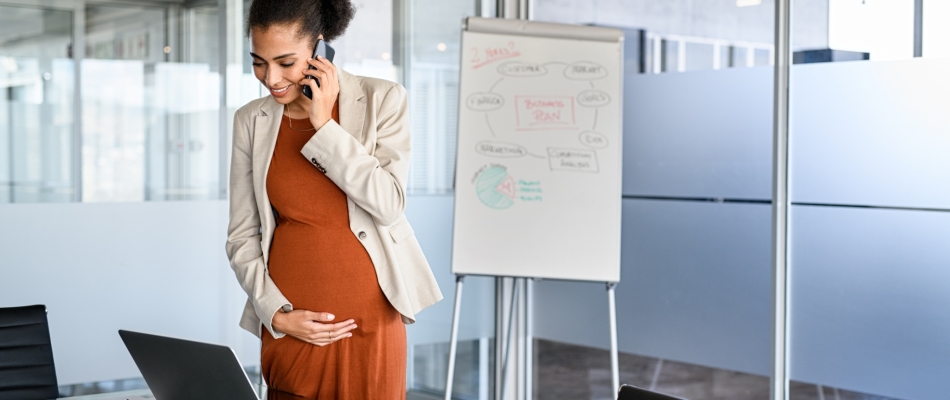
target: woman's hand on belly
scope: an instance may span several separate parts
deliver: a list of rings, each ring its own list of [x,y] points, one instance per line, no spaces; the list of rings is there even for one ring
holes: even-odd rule
[[[273,316],[272,324],[275,329],[299,340],[319,346],[324,346],[353,335],[349,332],[357,327],[353,319],[337,323],[329,323],[335,318],[332,314],[325,312],[315,312],[304,310],[294,310],[289,312],[278,312]]]

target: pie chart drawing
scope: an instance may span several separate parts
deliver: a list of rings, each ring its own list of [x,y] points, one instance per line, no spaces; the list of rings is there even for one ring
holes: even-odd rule
[[[482,203],[491,208],[496,209],[505,209],[510,207],[514,204],[515,192],[515,183],[513,179],[504,168],[495,166],[482,171],[477,179],[475,184],[477,196]]]

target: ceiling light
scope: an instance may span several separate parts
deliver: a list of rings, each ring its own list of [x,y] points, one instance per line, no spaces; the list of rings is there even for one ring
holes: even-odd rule
[[[762,2],[762,0],[736,0],[736,6],[739,7],[746,7],[760,5]]]

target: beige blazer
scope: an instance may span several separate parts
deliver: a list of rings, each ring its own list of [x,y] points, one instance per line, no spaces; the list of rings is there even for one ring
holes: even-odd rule
[[[407,323],[413,323],[418,312],[443,298],[424,255],[404,214],[410,152],[410,134],[406,91],[401,85],[384,80],[354,76],[339,69],[339,124],[331,120],[318,130],[301,150],[301,155],[326,174],[347,196],[350,230],[366,249],[375,267],[379,285],[386,297]],[[230,264],[248,297],[240,322],[241,327],[260,337],[262,321],[274,338],[282,338],[284,333],[273,331],[272,316],[280,309],[291,310],[292,306],[271,279],[268,272],[269,250],[276,225],[275,216],[266,191],[266,178],[275,146],[284,107],[268,96],[249,103],[238,110],[234,117],[230,186],[230,216],[226,249]]]

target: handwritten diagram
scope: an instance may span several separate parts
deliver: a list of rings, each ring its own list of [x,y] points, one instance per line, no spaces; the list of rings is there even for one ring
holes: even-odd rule
[[[481,204],[493,210],[507,210],[522,204],[529,207],[536,207],[545,202],[540,183],[542,179],[559,185],[572,179],[582,179],[589,183],[611,180],[608,175],[590,180],[604,172],[603,160],[610,160],[607,169],[613,171],[619,143],[612,143],[611,138],[620,130],[617,122],[618,70],[605,67],[603,59],[580,51],[539,54],[537,47],[521,38],[500,38],[493,40],[486,38],[467,47],[467,56],[463,58],[463,77],[467,76],[461,99],[464,117],[460,124],[460,147],[460,169],[464,158],[473,157],[466,163],[477,162],[480,167],[471,165],[466,173],[471,179],[475,194]],[[577,59],[565,59],[564,54],[576,54]]]
[[[514,203],[514,195],[513,180],[508,174],[505,168],[498,166],[494,166],[479,172],[476,182],[476,192],[482,203],[491,208],[498,209],[505,209],[511,207]]]
[[[489,64],[502,60],[519,56],[520,52],[516,50],[514,41],[508,41],[504,46],[493,46],[485,47],[480,49],[476,47],[471,49],[470,54],[470,60],[471,68],[477,69]]]
[[[458,274],[484,274],[500,276],[522,276],[582,280],[619,280],[619,270],[623,156],[624,45],[621,31],[599,27],[562,26],[555,24],[502,20],[472,19],[462,34],[458,95],[454,100],[458,108],[456,148],[452,270]],[[501,32],[486,28],[496,23]]]
[[[516,129],[520,131],[531,130],[548,130],[563,129],[572,130],[577,129],[574,108],[574,97],[570,96],[515,96],[516,104]]]
[[[598,109],[611,104],[611,96],[605,91],[594,88],[594,81],[608,77],[607,68],[592,62],[578,61],[573,63],[551,62],[535,64],[518,61],[506,61],[498,64],[495,71],[501,76],[488,90],[471,93],[464,103],[469,110],[484,113],[486,127],[493,137],[499,137],[491,122],[491,113],[509,107],[514,108],[515,122],[512,133],[527,132],[579,131],[576,142],[586,148],[548,148],[539,155],[532,153],[523,145],[502,141],[481,141],[476,144],[476,152],[484,156],[498,158],[512,158],[526,156],[548,159],[550,171],[599,172],[596,150],[607,148],[610,144],[606,136],[596,131],[598,115]],[[516,94],[509,97],[494,91],[507,79],[532,78],[552,76],[554,81],[562,80],[589,81],[591,88],[582,90],[574,95],[526,94]],[[510,47],[500,51],[480,51],[474,47],[471,54],[480,55],[470,60],[472,69],[482,68],[496,61],[521,56],[514,46],[514,42],[509,42]],[[593,112],[593,123],[588,130],[581,130],[577,118],[578,107],[584,112]],[[517,141],[517,135],[503,135]],[[558,69],[563,71],[559,74],[551,74]]]
[[[475,187],[478,198],[485,205],[494,209],[506,209],[512,206],[516,200],[527,202],[543,202],[543,193],[540,181],[517,180],[509,174],[505,166],[496,164],[483,167],[476,173],[475,182]]]

